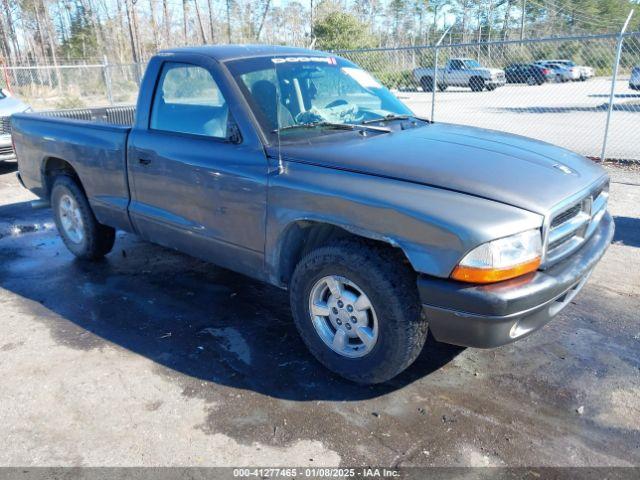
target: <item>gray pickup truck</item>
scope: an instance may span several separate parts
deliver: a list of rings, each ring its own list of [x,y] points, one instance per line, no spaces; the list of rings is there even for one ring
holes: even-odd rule
[[[109,110],[92,122],[32,114],[13,115],[12,126],[22,185],[51,203],[59,232],[70,251],[83,259],[97,259],[111,252],[117,228],[289,290],[293,318],[303,341],[321,363],[344,377],[360,383],[384,382],[407,368],[421,352],[429,329],[437,341],[487,349],[518,340],[543,326],[574,298],[611,242],[615,225],[606,209],[609,180],[603,168],[572,152],[538,141],[494,131],[431,122],[416,116],[369,74],[347,60],[321,52],[283,47],[255,46],[210,46],[169,50],[152,57],[143,80],[132,125],[116,125]]]

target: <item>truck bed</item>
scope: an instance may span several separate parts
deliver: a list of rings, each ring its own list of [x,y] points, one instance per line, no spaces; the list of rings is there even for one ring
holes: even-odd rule
[[[86,121],[97,123],[114,125],[131,126],[134,122],[136,107],[133,105],[127,105],[125,106],[101,107],[55,110],[45,111],[33,113],[35,115],[40,115],[52,117]]]
[[[135,106],[63,110],[12,115],[12,133],[17,151],[20,177],[25,186],[41,197],[48,197],[47,170],[62,160],[70,164],[79,177],[88,195],[88,199],[98,220],[103,223],[126,228],[129,223],[127,212],[129,200],[126,154],[128,136],[135,114]]]
[[[135,111],[136,107],[133,105],[124,105],[126,106],[105,107],[83,108],[56,110],[40,111],[31,114],[36,115],[77,120],[115,125],[131,126],[135,118]],[[11,134],[11,116],[0,116],[0,136]],[[7,156],[13,157],[13,146],[9,143],[6,145],[0,145],[0,158]]]

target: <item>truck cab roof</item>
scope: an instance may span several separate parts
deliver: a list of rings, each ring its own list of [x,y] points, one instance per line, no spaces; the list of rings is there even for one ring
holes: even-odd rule
[[[195,46],[175,48],[163,50],[158,53],[159,57],[173,54],[186,53],[197,54],[207,56],[221,62],[240,59],[278,55],[303,55],[307,56],[311,55],[315,57],[322,56],[330,56],[327,53],[309,49],[274,45],[266,45],[241,44],[237,45],[213,45]]]

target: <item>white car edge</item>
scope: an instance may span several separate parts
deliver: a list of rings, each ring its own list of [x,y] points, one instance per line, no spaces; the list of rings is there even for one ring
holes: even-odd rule
[[[595,76],[595,72],[593,68],[588,66],[582,65],[578,65],[571,60],[565,59],[551,59],[535,62],[541,64],[557,64],[562,65],[569,69],[571,73],[571,79],[584,81],[589,79]]]
[[[17,113],[21,113],[31,111],[31,107],[19,99],[15,97],[6,89],[0,88],[0,162],[14,159],[15,155],[12,144],[9,123],[9,119],[12,114]]]

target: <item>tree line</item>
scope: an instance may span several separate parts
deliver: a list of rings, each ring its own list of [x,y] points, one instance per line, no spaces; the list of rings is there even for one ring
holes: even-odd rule
[[[433,44],[448,28],[447,41],[459,43],[590,33],[608,33],[618,31],[629,11],[639,0],[312,0],[0,0],[0,63],[7,65],[55,65],[95,62],[127,63],[144,61],[160,49],[181,45],[235,43],[267,43],[333,49]],[[631,24],[631,30],[637,30],[640,24],[640,10]]]

